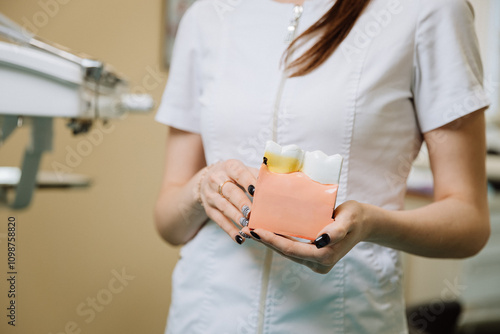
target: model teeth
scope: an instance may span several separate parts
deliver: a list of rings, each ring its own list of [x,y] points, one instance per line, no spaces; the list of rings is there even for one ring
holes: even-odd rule
[[[302,172],[315,181],[324,184],[338,184],[339,180],[342,163],[342,157],[338,154],[328,156],[321,151],[305,152],[296,145],[289,145],[281,147],[280,145],[272,141],[267,141],[264,160],[267,165],[269,170],[276,173],[281,173]]]
[[[265,157],[267,161],[266,163],[270,171],[278,173],[289,173],[299,171],[301,167],[304,156],[304,151],[296,145],[289,145],[281,147],[280,145],[272,141],[268,141],[266,144]]]
[[[305,157],[303,163],[302,172],[308,176],[312,179],[318,182],[325,184],[338,184],[339,180],[340,172],[342,164],[342,157],[338,154],[328,156],[321,151],[317,150],[312,152],[306,152]]]

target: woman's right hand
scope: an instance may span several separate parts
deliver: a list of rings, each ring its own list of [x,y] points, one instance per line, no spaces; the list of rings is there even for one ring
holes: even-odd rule
[[[251,208],[251,200],[246,196],[247,191],[252,197],[254,191],[258,173],[258,169],[246,166],[240,161],[235,159],[224,160],[208,166],[206,172],[200,181],[199,192],[199,198],[205,209],[206,215],[215,222],[234,240],[239,244],[243,243],[245,239],[240,234],[240,229],[235,226],[231,220],[243,227],[248,224],[248,219]]]

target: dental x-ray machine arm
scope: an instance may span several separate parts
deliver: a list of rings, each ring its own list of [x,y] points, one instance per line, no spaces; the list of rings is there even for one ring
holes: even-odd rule
[[[0,35],[10,42],[0,42],[0,146],[16,128],[31,123],[31,142],[25,153],[20,175],[16,184],[16,194],[14,200],[7,205],[15,209],[20,209],[28,206],[37,183],[37,173],[42,153],[51,150],[53,132],[52,121],[55,116],[70,119],[68,126],[74,134],[87,132],[95,119],[105,120],[119,117],[127,112],[143,112],[152,110],[154,102],[149,94],[129,94],[126,81],[109,66],[100,61],[72,53],[59,46],[46,42],[29,33],[0,13]],[[7,202],[6,188],[0,184],[0,205]],[[0,176],[4,172],[12,169],[0,167]]]

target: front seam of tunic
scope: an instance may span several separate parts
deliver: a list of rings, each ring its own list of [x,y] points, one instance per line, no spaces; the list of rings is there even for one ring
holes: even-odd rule
[[[346,122],[346,129],[345,136],[343,141],[342,148],[344,158],[343,171],[341,174],[341,181],[342,187],[341,186],[340,204],[346,201],[348,196],[347,191],[349,179],[349,169],[351,157],[352,140],[354,133],[354,128],[357,108],[359,83],[360,84],[365,58],[367,54],[367,47],[364,50],[362,59],[358,59],[357,68],[353,70],[350,92],[351,96],[351,103],[346,111],[348,115]],[[342,327],[341,334],[348,332],[344,319],[346,310],[345,299],[345,286],[346,282],[345,269],[345,262],[341,260],[341,277],[343,292],[341,297],[343,306],[342,313]]]
[[[335,278],[334,281],[338,286],[341,291],[340,292],[339,297],[340,301],[338,303],[340,310],[334,313],[334,322],[338,328],[339,331],[338,334],[345,334],[345,311],[346,307],[345,302],[345,282],[346,284],[345,275],[345,262],[341,260],[335,266],[333,270],[335,270],[333,277]]]
[[[368,47],[364,49],[363,58],[358,60],[357,68],[353,70],[352,79],[350,90],[351,98],[351,102],[346,111],[348,116],[346,122],[346,129],[345,136],[343,140],[342,148],[344,160],[342,173],[340,178],[342,186],[339,191],[340,195],[340,203],[347,201],[347,193],[349,178],[349,169],[351,157],[352,140],[354,133],[354,127],[356,115],[358,99],[358,91],[363,69],[365,59]]]

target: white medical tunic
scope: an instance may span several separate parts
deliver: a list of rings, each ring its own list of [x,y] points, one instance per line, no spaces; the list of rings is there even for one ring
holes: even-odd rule
[[[344,157],[337,204],[350,200],[373,204],[389,210],[402,210],[406,180],[412,163],[421,146],[422,134],[486,106],[488,102],[482,87],[482,70],[473,23],[473,12],[466,0],[372,0],[340,47],[320,68],[305,76],[287,79],[279,104],[277,140],[280,145],[296,144],[305,150],[321,150],[329,155],[339,153]],[[277,254],[267,255],[266,247],[252,240],[238,246],[213,221],[209,221],[181,250],[181,256],[173,274],[172,301],[167,323],[167,333],[215,333],[219,334],[250,333],[407,333],[402,287],[402,272],[398,251],[362,241],[326,275],[320,275]],[[186,13],[179,28],[166,90],[156,118],[160,122],[179,129],[201,134],[208,165],[225,159],[238,159],[248,166],[258,168],[261,164],[266,140],[271,139],[274,107],[282,74],[280,61],[286,46],[284,42],[293,12],[293,5],[267,0],[198,0]],[[330,0],[307,0],[297,29],[302,32],[321,17],[334,3]]]

